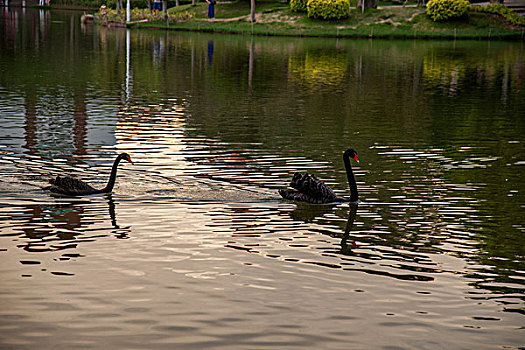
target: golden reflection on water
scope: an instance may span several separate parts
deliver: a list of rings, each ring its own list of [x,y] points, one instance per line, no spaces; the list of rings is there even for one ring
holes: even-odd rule
[[[168,100],[155,105],[122,107],[118,112],[117,129],[116,133],[119,151],[126,152],[133,152],[135,157],[142,166],[147,166],[149,171],[167,176],[174,176],[181,175],[186,163],[181,156],[187,148],[185,137],[186,127],[184,101],[180,102],[173,100]],[[168,165],[165,159],[169,159],[169,168],[164,165]]]
[[[320,85],[337,86],[343,83],[346,78],[348,56],[342,53],[331,55],[317,53],[311,54],[307,51],[305,56],[293,55],[289,57],[288,67],[289,75],[288,79],[292,82],[302,85],[314,90],[318,89]]]

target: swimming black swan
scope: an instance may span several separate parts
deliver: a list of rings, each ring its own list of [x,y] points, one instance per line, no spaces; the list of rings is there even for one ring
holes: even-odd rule
[[[346,170],[349,185],[351,194],[349,199],[344,198],[336,195],[334,191],[327,185],[313,175],[306,173],[305,174],[295,173],[289,186],[297,190],[279,190],[279,194],[285,199],[316,204],[323,204],[327,203],[348,201],[353,202],[357,202],[358,198],[358,194],[357,187],[350,162],[350,156],[359,164],[359,160],[356,151],[350,148],[345,151],[343,155],[343,159]]]
[[[53,185],[45,188],[55,193],[72,196],[81,196],[94,194],[107,193],[111,192],[114,186],[116,178],[118,164],[123,159],[133,164],[130,157],[127,153],[121,153],[115,160],[113,164],[109,180],[106,186],[102,189],[96,189],[81,180],[68,175],[64,176],[58,176],[54,179],[50,179],[49,183]]]

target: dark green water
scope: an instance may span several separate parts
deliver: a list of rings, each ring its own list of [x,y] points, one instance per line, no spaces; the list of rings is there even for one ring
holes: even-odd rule
[[[80,14],[2,8],[0,27],[0,348],[33,349],[79,348],[152,349],[196,348],[255,349],[282,348],[351,349],[516,349],[524,347],[525,187],[522,174],[525,164],[525,61],[522,43],[475,41],[396,41],[275,38],[150,31],[129,31],[80,25]],[[346,175],[340,154],[348,147],[357,149],[361,163],[354,165],[361,201],[355,213],[349,205],[299,205],[280,199],[276,189],[285,188],[295,171],[310,171],[328,183],[341,195],[347,195]],[[114,194],[77,199],[53,197],[41,189],[52,176],[69,173],[103,187],[113,160],[119,152],[128,152],[136,164],[121,164]]]

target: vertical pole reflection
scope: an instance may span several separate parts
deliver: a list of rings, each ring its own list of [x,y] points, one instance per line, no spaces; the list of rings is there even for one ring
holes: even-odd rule
[[[36,103],[36,99],[34,91],[29,91],[25,99],[25,122],[24,126],[25,132],[25,143],[24,147],[27,151],[26,152],[30,154],[36,154],[38,142],[37,137],[37,120]]]
[[[42,34],[43,35],[45,31],[45,17],[44,10],[40,9],[42,10],[39,10],[39,15],[40,23],[39,21],[40,29],[40,30]]]
[[[360,55],[359,60],[357,64],[357,75],[359,79],[359,83],[363,82],[362,81],[362,55]]]
[[[73,116],[74,120],[73,135],[75,149],[75,153],[82,155],[86,154],[86,146],[85,144],[87,136],[87,108],[85,99],[85,95],[83,91],[79,91],[75,94],[74,101],[74,107]]]
[[[191,43],[191,69],[190,67],[191,73],[191,86],[193,89],[194,77],[194,72],[195,54],[195,43],[193,40]]]
[[[249,47],[249,60],[248,79],[248,84],[249,88],[252,88],[252,82],[254,63],[254,52],[253,41],[253,37],[252,35]]]
[[[510,71],[508,62],[504,62],[503,67],[503,75],[501,93],[501,99],[503,104],[506,105],[507,100],[508,96],[508,90],[510,83]]]
[[[131,83],[130,70],[130,29],[127,29],[126,32],[126,85],[125,89],[126,95],[126,101],[128,101],[130,97],[130,92],[131,86],[130,88]]]
[[[208,64],[211,66],[213,61],[214,49],[214,42],[213,40],[209,40],[208,43],[208,57],[207,55],[208,60]]]

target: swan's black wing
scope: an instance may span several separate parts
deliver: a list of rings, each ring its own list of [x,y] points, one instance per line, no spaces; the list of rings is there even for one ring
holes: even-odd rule
[[[285,199],[286,199],[299,202],[306,202],[314,204],[323,204],[327,203],[334,202],[321,197],[315,198],[317,197],[312,197],[304,193],[299,192],[294,190],[282,190],[282,189],[278,191],[281,196]]]
[[[58,176],[54,179],[50,179],[49,183],[53,185],[46,188],[52,192],[62,194],[75,196],[76,195],[83,195],[92,194],[97,192],[97,190],[88,184],[74,177],[68,176]]]
[[[345,199],[336,195],[334,191],[327,185],[313,175],[306,174],[295,173],[290,185],[290,186],[298,191],[288,190],[279,190],[280,195],[284,198],[290,200],[307,202],[317,204],[345,201]]]
[[[290,184],[290,186],[298,191],[307,195],[314,198],[322,198],[326,200],[325,202],[336,201],[340,200],[341,198],[337,196],[333,190],[327,185],[313,175],[306,173],[305,174],[295,173],[293,178]]]

